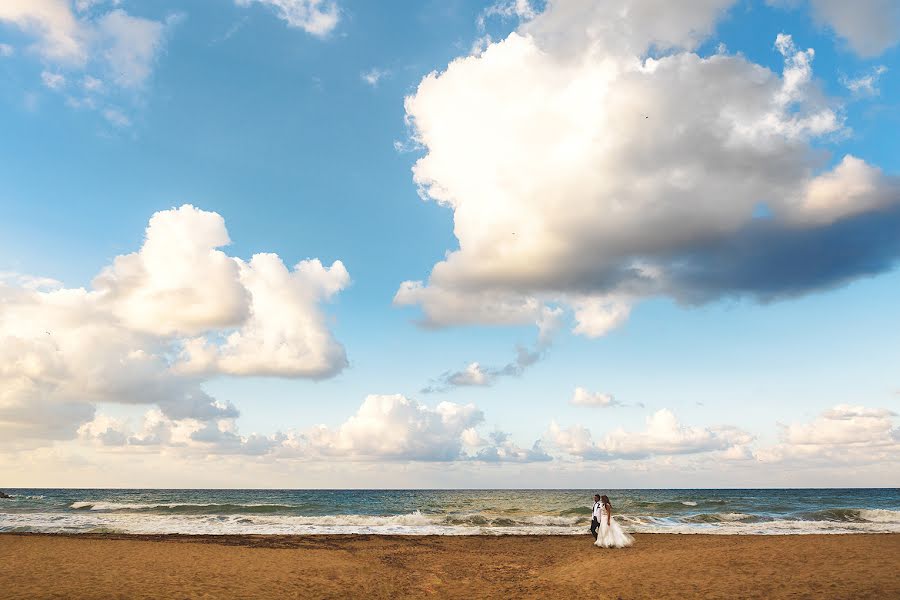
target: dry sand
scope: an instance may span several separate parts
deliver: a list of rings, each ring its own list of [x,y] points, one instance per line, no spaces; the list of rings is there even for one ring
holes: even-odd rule
[[[387,536],[161,536],[4,534],[0,536],[0,596],[4,598],[404,598],[433,597],[476,598],[900,598],[900,535],[768,536],[638,535],[633,548],[614,550],[593,548],[589,536],[419,537]]]

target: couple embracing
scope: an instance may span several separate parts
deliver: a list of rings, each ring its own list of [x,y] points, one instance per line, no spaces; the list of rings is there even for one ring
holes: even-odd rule
[[[605,548],[615,547],[620,548],[632,545],[634,540],[630,535],[623,531],[619,524],[612,517],[612,506],[607,496],[595,494],[592,510],[591,533],[595,540],[594,545]]]

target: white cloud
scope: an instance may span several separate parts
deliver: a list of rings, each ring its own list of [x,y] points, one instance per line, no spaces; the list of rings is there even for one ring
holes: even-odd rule
[[[691,427],[680,424],[672,411],[661,409],[646,418],[646,430],[638,432],[627,432],[620,427],[607,434],[600,440],[595,442],[590,431],[582,426],[562,428],[555,423],[551,424],[544,438],[548,445],[570,455],[591,460],[643,459],[651,457],[726,451],[733,447],[747,445],[753,438],[749,434],[733,427]]]
[[[452,461],[510,462],[527,463],[553,460],[538,441],[529,448],[519,447],[506,432],[494,431],[484,438],[475,429],[484,422],[483,413],[472,404],[465,405],[443,402],[432,408],[401,395],[368,395],[356,412],[337,428],[317,427],[267,435],[242,435],[238,431],[234,406],[198,402],[199,412],[174,414],[156,409],[147,411],[137,429],[126,419],[114,419],[100,413],[77,429],[80,440],[117,451],[129,449],[141,452],[146,447],[174,449],[180,454],[199,456],[218,454],[268,456],[274,460],[293,460],[334,462],[411,461],[419,462]],[[216,411],[207,410],[211,405]]]
[[[867,73],[854,78],[849,78],[843,75],[840,80],[843,85],[854,94],[871,96],[879,94],[878,83],[882,75],[888,71],[887,67],[880,65],[870,69]]]
[[[292,27],[299,28],[313,35],[320,37],[327,36],[338,24],[340,17],[340,10],[335,2],[328,0],[234,0],[240,6],[248,6],[254,2],[266,5],[274,9],[278,17]]]
[[[183,455],[203,456],[228,454],[257,456],[267,454],[280,445],[286,438],[281,434],[266,436],[255,434],[244,436],[238,433],[234,419],[229,417],[203,419],[191,417],[174,418],[157,409],[151,409],[144,414],[139,427],[136,431],[128,420],[114,419],[100,413],[91,421],[81,426],[77,432],[81,440],[103,447],[123,451],[127,448],[141,452],[147,449],[157,450],[173,448]]]
[[[484,366],[478,362],[469,363],[466,367],[458,371],[450,371],[443,374],[434,382],[421,391],[427,393],[448,390],[457,387],[487,387],[495,384],[501,377],[516,377],[521,375],[527,368],[540,360],[543,354],[543,349],[531,350],[523,346],[518,346],[516,350],[516,356],[514,360],[501,367]]]
[[[87,43],[90,36],[84,24],[75,17],[67,0],[4,0],[0,5],[0,22],[5,21],[11,23],[38,39],[32,48],[45,59],[77,65],[82,64],[87,60]]]
[[[827,463],[861,463],[880,462],[885,464],[900,462],[900,429],[895,425],[896,413],[883,408],[870,408],[862,406],[840,405],[826,411],[809,423],[799,423],[782,426],[780,443],[774,446],[760,449],[754,455],[763,462],[798,462],[802,464]]]
[[[496,377],[494,373],[488,372],[477,362],[472,362],[464,370],[450,374],[447,378],[447,383],[454,386],[483,386],[490,385]]]
[[[82,80],[82,86],[86,92],[99,92],[104,89],[104,85],[102,80],[96,78],[89,75],[86,75]]]
[[[693,49],[714,30],[715,24],[736,0],[695,0],[689,3],[659,2],[652,0],[620,0],[616,2],[596,2],[592,0],[549,0],[543,13],[524,25],[522,31],[539,39],[551,53],[569,57],[590,48],[597,51],[598,56],[607,55],[626,56],[640,54],[652,47],[662,50],[671,49]]]
[[[9,57],[15,55],[15,48],[8,44],[0,43],[0,57]]]
[[[220,215],[185,205],[180,208],[157,212],[150,219],[142,246],[138,252],[119,256],[94,279],[93,286],[101,293],[115,315],[131,328],[161,335],[198,333],[204,330],[234,326],[243,321],[249,313],[248,290],[240,283],[240,265],[217,248],[230,244],[224,220]]]
[[[116,9],[102,16],[96,23],[96,33],[102,47],[102,54],[108,66],[112,80],[122,88],[136,88],[142,86],[149,77],[162,45],[165,23],[130,16],[124,10]]]
[[[632,304],[632,300],[626,296],[619,294],[589,296],[574,300],[572,306],[576,323],[573,332],[588,337],[600,337],[624,323],[630,315]]]
[[[523,21],[533,19],[537,14],[534,8],[531,4],[530,0],[499,0],[494,3],[482,11],[477,20],[479,28],[484,29],[487,18],[494,17],[499,17],[502,19],[517,18]]]
[[[338,428],[333,430],[322,425],[306,434],[310,450],[323,455],[367,459],[437,460],[455,460],[460,458],[463,445],[463,433],[482,422],[484,418],[482,412],[472,404],[463,405],[443,402],[432,408],[400,395],[368,395],[357,412]]]
[[[133,16],[118,8],[106,12],[94,19],[84,15],[76,15],[67,0],[6,0],[0,7],[0,22],[9,22],[36,38],[32,50],[48,61],[62,68],[73,69],[91,68],[93,63],[98,69],[110,72],[115,82],[123,87],[137,87],[143,84],[149,76],[161,46],[166,23]],[[91,7],[79,5],[80,13]]]
[[[506,432],[495,431],[489,434],[490,441],[473,456],[474,460],[486,462],[514,462],[525,463],[549,461],[553,459],[544,449],[540,440],[535,442],[531,448],[523,448],[514,443]]]
[[[600,407],[608,407],[618,405],[618,403],[611,394],[599,392],[592,392],[580,386],[575,388],[570,404],[577,406]]]
[[[651,296],[666,296],[695,304],[737,294],[768,300],[819,290],[891,267],[900,255],[900,245],[880,243],[900,221],[900,181],[849,154],[829,170],[813,147],[847,133],[839,102],[825,97],[812,76],[813,49],[798,49],[789,35],[778,35],[773,49],[784,56],[780,75],[739,55],[720,53],[705,58],[689,51],[704,39],[731,1],[706,0],[689,5],[625,0],[619,3],[549,2],[545,11],[477,56],[458,57],[443,72],[427,75],[404,104],[415,142],[427,150],[412,170],[422,196],[452,209],[459,247],[434,266],[427,281],[403,281],[395,296],[394,304],[419,306],[427,326],[466,324],[521,324],[537,321],[545,303],[559,303],[574,310],[576,333],[597,337],[625,321],[633,304]],[[814,247],[841,247],[846,239],[871,239],[851,254],[813,252]],[[771,216],[763,220],[754,215],[763,202]],[[645,58],[652,47],[657,57]]]
[[[540,462],[552,460],[551,456],[544,451],[539,440],[530,448],[523,448],[514,443],[506,432],[494,431],[484,438],[475,429],[484,422],[484,414],[474,405],[443,402],[432,408],[401,395],[369,395],[355,414],[335,430],[322,426],[294,436],[286,445],[293,446],[307,456],[356,460],[469,461],[494,462]]]
[[[52,90],[60,90],[65,86],[66,80],[64,76],[58,73],[54,73],[47,71],[43,71],[41,74],[41,78],[44,86]]]
[[[141,251],[118,257],[94,279],[93,289],[60,287],[58,282],[6,273],[0,278],[0,429],[8,439],[32,437],[50,439],[72,437],[79,426],[93,417],[96,403],[155,404],[170,418],[206,421],[238,416],[234,406],[211,398],[200,388],[204,378],[220,373],[322,378],[335,374],[347,364],[344,350],[328,329],[320,305],[349,283],[347,273],[339,261],[327,269],[317,260],[302,261],[289,273],[276,255],[258,254],[247,263],[215,249],[229,241],[222,217],[187,205],[152,216]]]
[[[814,18],[834,30],[837,35],[847,40],[855,52],[865,57],[877,56],[900,41],[900,4],[893,0],[858,0],[854,2],[848,2],[844,0],[810,0]]]
[[[75,0],[75,10],[82,13],[107,4],[114,6],[117,6],[121,4],[121,0]]]
[[[289,271],[278,256],[273,254],[256,254],[248,264],[236,259],[240,269],[240,282],[250,294],[250,314],[240,329],[229,335],[218,349],[204,341],[192,340],[187,348],[188,360],[187,371],[197,359],[191,352],[198,343],[205,370],[240,375],[265,375],[320,378],[330,377],[348,365],[343,345],[335,340],[328,329],[324,315],[318,308],[319,304],[330,299],[349,284],[349,275],[341,262],[337,261],[330,267],[324,267],[318,259],[302,261]]]
[[[8,0],[0,4],[0,23],[10,23],[35,40],[29,47],[30,52],[39,56],[44,66],[53,65],[53,72],[45,68],[41,74],[44,85],[56,91],[63,91],[66,79],[81,79],[82,84],[77,93],[67,91],[66,104],[72,107],[96,109],[114,127],[128,127],[132,122],[121,109],[105,105],[99,98],[99,93],[116,94],[120,104],[128,102],[137,104],[135,92],[144,88],[163,49],[166,34],[182,17],[178,14],[171,14],[161,21],[134,16],[119,8],[117,1],[80,0],[73,5],[67,0]]]
[[[500,367],[492,366],[485,366],[477,362],[469,363],[463,370],[446,372],[421,391],[425,393],[444,391],[457,387],[465,387],[469,386],[486,387],[495,384],[499,378],[521,376],[525,370],[538,362],[546,355],[561,324],[562,309],[557,308],[544,307],[538,320],[539,335],[534,347],[530,349],[522,345],[517,345],[515,359]]]
[[[879,168],[871,166],[861,159],[847,155],[830,171],[811,179],[806,185],[798,201],[787,216],[800,224],[829,224],[845,218],[867,213],[876,213],[895,204],[900,196],[900,186],[894,178],[886,177]]]
[[[57,280],[45,277],[37,277],[10,271],[0,271],[0,284],[5,284],[24,288],[29,290],[50,289],[60,288],[64,285]]]
[[[118,128],[125,128],[131,126],[131,120],[120,109],[110,107],[102,110],[103,117],[112,125]]]
[[[78,430],[78,435],[83,439],[91,441],[95,441],[106,446],[125,446],[128,442],[129,436],[129,432],[127,423],[120,419],[113,419],[106,415],[98,414],[94,419],[89,422],[83,424]]]
[[[379,69],[374,67],[360,74],[361,79],[370,86],[377,87],[381,79],[390,75],[390,71]]]

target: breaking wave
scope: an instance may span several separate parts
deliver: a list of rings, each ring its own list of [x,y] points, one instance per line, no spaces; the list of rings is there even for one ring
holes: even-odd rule
[[[12,500],[0,502],[0,531],[57,532],[112,532],[144,534],[346,534],[455,535],[533,535],[538,534],[585,535],[590,525],[590,490],[174,490],[24,489],[9,490]],[[864,490],[697,490],[611,490],[614,517],[630,533],[729,534],[752,535],[830,533],[900,533],[900,490]]]
[[[225,514],[236,513],[275,513],[285,511],[296,511],[299,507],[295,505],[256,503],[241,504],[221,503],[123,503],[99,501],[78,501],[71,504],[70,508],[77,510],[106,511],[124,511],[143,512],[148,511],[174,513],[194,514],[221,513]]]
[[[510,516],[475,514],[426,514],[419,511],[397,515],[334,515],[312,516],[266,514],[167,514],[144,512],[145,508],[166,509],[166,505],[127,505],[127,509],[105,506],[98,502],[77,502],[72,513],[51,513],[0,514],[0,531],[71,532],[108,532],[146,534],[389,534],[416,535],[531,535],[540,534],[573,535],[586,533],[589,519],[585,516],[532,515]],[[809,514],[815,518],[777,518],[741,513],[703,513],[676,517],[624,514],[616,516],[626,530],[636,533],[774,534],[877,533],[900,532],[900,512],[880,509],[830,509]]]

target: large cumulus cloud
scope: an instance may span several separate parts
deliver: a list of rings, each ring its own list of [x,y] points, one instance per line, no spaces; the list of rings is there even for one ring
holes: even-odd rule
[[[257,254],[248,261],[228,256],[218,248],[230,242],[222,216],[187,205],[153,215],[142,247],[134,253],[118,257],[96,277],[91,288],[65,288],[53,281],[7,274],[0,279],[0,431],[7,440],[72,438],[80,425],[93,417],[96,403],[155,404],[168,419],[191,419],[203,422],[237,417],[235,406],[215,400],[201,389],[204,379],[219,374],[322,378],[334,375],[347,365],[346,353],[327,326],[321,305],[349,284],[349,275],[340,260],[326,268],[318,259],[302,261],[289,270],[275,254]]]
[[[414,179],[424,196],[452,209],[459,247],[434,266],[427,281],[404,281],[395,297],[395,304],[420,306],[429,325],[535,322],[547,302],[562,302],[573,309],[578,334],[599,336],[626,319],[633,303],[648,296],[668,296],[683,302],[703,302],[737,294],[768,300],[824,289],[893,267],[900,252],[900,181],[856,156],[831,157],[823,148],[848,132],[840,106],[822,93],[813,79],[814,50],[798,47],[789,35],[778,35],[772,49],[784,58],[780,74],[736,54],[699,55],[691,50],[706,36],[731,2],[712,0],[681,5],[632,0],[603,3],[558,0],[549,2],[545,12],[478,54],[456,59],[443,72],[429,74],[405,103],[415,139],[427,152],[414,164]]]

